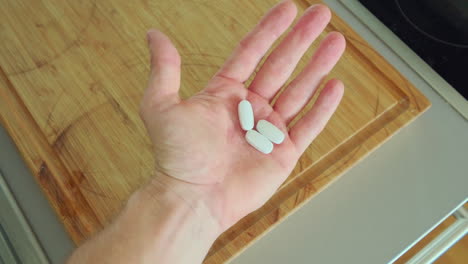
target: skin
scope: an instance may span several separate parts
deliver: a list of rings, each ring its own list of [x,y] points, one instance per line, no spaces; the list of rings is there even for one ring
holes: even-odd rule
[[[262,206],[274,193],[291,172],[302,153],[322,130],[335,111],[343,95],[344,87],[340,80],[331,80],[326,83],[313,107],[299,121],[289,127],[290,122],[308,102],[329,72],[337,62],[345,49],[345,39],[340,33],[332,32],[327,35],[304,70],[282,92],[272,107],[270,103],[290,76],[301,57],[330,21],[331,13],[325,5],[315,5],[308,9],[263,64],[249,87],[244,85],[270,47],[288,28],[295,18],[297,11],[293,1],[287,0],[281,2],[271,9],[251,32],[243,39],[230,57],[203,90],[187,100],[181,100],[179,96],[181,59],[175,47],[164,34],[156,30],[150,30],[147,35],[151,58],[151,69],[149,83],[142,100],[140,113],[154,146],[156,174],[150,182],[132,195],[124,209],[111,225],[76,250],[69,259],[68,263],[201,263],[216,237],[243,217]],[[241,129],[237,114],[237,105],[244,98],[252,103],[256,120],[264,119],[274,124],[284,132],[286,137],[282,144],[276,145],[272,153],[265,155],[256,150],[245,141],[245,132]]]

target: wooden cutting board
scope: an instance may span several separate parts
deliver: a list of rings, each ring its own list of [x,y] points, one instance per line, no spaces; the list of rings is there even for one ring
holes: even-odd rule
[[[231,52],[237,43],[276,1],[184,0],[102,0],[61,0],[0,0],[0,114],[2,122],[13,138],[34,175],[74,241],[79,243],[106,225],[118,211],[130,194],[152,175],[153,161],[150,143],[138,114],[139,102],[146,84],[149,67],[145,36],[146,30],[153,27],[161,30],[169,35],[180,51],[183,62],[182,96],[187,97],[199,91]],[[224,233],[213,246],[205,263],[218,263],[229,259],[288,215],[429,107],[429,101],[340,19],[335,15],[325,32],[340,31],[347,37],[347,51],[329,77],[337,77],[344,81],[346,88],[344,99],[328,126],[303,155],[292,174],[269,202]],[[297,0],[300,13],[315,1]],[[311,55],[309,50],[295,73],[299,71]]]

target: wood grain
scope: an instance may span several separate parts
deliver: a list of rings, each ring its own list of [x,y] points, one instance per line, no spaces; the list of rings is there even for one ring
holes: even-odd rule
[[[271,0],[257,1],[170,0],[105,1],[0,0],[0,40],[0,117],[49,200],[75,242],[79,243],[106,225],[119,210],[129,195],[152,175],[153,161],[150,143],[138,114],[139,101],[146,84],[148,71],[148,53],[144,36],[148,28],[159,28],[171,37],[183,57],[181,96],[188,97],[199,91],[224,61],[236,44],[275,2]],[[348,41],[346,53],[328,78],[338,77],[347,85],[344,99],[328,126],[307,150],[288,179],[266,205],[249,215],[223,234],[213,246],[205,262],[218,263],[228,260],[307,201],[429,107],[429,101],[340,19],[335,15],[320,39],[331,30],[343,32]],[[317,45],[317,41],[300,63],[293,76],[301,70]],[[297,1],[300,12],[317,1]]]

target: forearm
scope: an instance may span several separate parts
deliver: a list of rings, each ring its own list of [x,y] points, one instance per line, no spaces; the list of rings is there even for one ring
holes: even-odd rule
[[[169,193],[165,186],[152,183],[133,194],[122,212],[111,225],[93,239],[87,242],[74,252],[68,263],[188,263],[201,263],[213,242],[220,233],[220,228],[205,205],[195,194],[186,198],[181,195],[184,190],[173,188]],[[190,203],[185,200],[189,199]]]

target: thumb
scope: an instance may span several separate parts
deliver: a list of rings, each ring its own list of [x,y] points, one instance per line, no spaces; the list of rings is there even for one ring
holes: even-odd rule
[[[147,106],[151,108],[156,105],[158,105],[162,107],[178,103],[180,100],[178,93],[180,85],[180,72],[181,60],[177,50],[168,37],[161,32],[153,29],[147,32],[148,45],[150,52],[150,63],[151,67],[148,87],[145,92],[142,103],[143,107]]]

